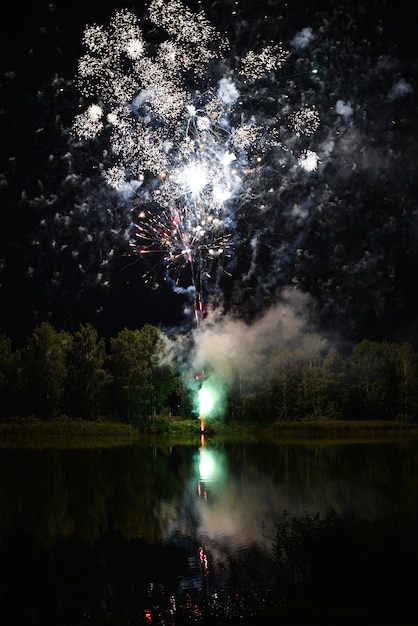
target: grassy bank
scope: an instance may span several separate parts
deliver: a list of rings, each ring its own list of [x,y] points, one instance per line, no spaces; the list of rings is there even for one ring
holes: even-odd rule
[[[331,443],[369,442],[373,440],[374,444],[380,439],[385,442],[407,437],[413,437],[418,438],[418,423],[411,423],[399,421],[356,421],[310,420],[298,422],[274,422],[268,426],[255,423],[212,422],[207,425],[205,435],[214,442],[218,440],[227,441],[259,442],[263,440],[273,442],[326,444]],[[172,442],[180,439],[185,440],[187,437],[195,442],[200,435],[200,423],[195,420],[184,420],[163,425],[154,423],[154,433],[165,437]]]
[[[68,418],[65,415],[51,420],[43,420],[35,418],[8,418],[0,421],[0,447],[15,446],[28,446],[87,447],[132,444],[148,436],[156,436],[173,440],[177,438],[192,437],[194,442],[200,435],[200,421],[196,419],[156,419],[152,421],[145,421],[137,426],[103,419],[94,421]],[[265,437],[271,440],[292,439],[342,437],[351,435],[362,436],[391,435],[395,436],[410,435],[418,435],[418,423],[378,420],[362,421],[346,421],[318,419],[298,422],[274,422],[268,425],[262,425],[255,423],[245,423],[213,421],[208,423],[205,428],[205,435],[226,438],[230,437],[250,440]]]
[[[139,436],[138,430],[131,425],[113,422],[109,420],[92,421],[77,419],[72,419],[62,416],[51,420],[43,420],[35,418],[11,418],[0,421],[0,447],[98,447],[131,444],[138,440]]]
[[[207,423],[205,433],[210,434],[255,434],[259,435],[264,433],[270,435],[286,433],[335,433],[339,434],[347,432],[352,433],[403,433],[414,432],[418,434],[418,423],[401,421],[373,420],[366,421],[317,419],[312,420],[289,422],[283,421],[273,422],[267,425],[254,422],[227,422],[215,421]],[[155,422],[154,431],[165,430],[172,433],[193,432],[201,430],[199,420],[181,420],[169,423]]]

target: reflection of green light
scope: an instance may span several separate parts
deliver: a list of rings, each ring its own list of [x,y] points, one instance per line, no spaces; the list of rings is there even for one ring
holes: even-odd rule
[[[209,479],[213,476],[215,469],[215,461],[210,451],[204,450],[200,450],[199,469],[199,474],[202,479]]]
[[[207,416],[211,411],[214,405],[214,399],[212,393],[206,388],[201,388],[199,391],[198,396],[200,415]]]
[[[196,459],[196,470],[198,473],[199,479],[205,483],[214,483],[225,480],[226,473],[225,462],[225,453],[215,448],[205,445],[199,448],[198,455]]]

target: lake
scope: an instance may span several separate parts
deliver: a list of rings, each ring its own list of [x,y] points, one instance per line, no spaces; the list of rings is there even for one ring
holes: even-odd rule
[[[130,445],[98,448],[67,448],[63,445],[39,448],[0,446],[0,626],[52,625],[226,624],[390,624],[400,626],[418,623],[418,439],[410,436],[356,437],[351,434],[341,438],[286,438],[279,442],[263,441],[250,442],[205,436],[183,443],[156,438]]]

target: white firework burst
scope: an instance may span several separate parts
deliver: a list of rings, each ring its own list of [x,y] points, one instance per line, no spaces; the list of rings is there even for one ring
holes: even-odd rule
[[[78,82],[80,91],[88,103],[86,110],[75,117],[73,131],[80,139],[87,140],[100,135],[106,127],[114,160],[108,167],[102,166],[105,180],[116,189],[123,189],[125,184],[135,181],[141,193],[134,204],[136,231],[131,244],[140,255],[161,250],[168,273],[189,266],[196,307],[201,305],[202,280],[209,275],[214,261],[230,256],[233,238],[230,229],[236,218],[234,201],[240,193],[248,173],[257,171],[263,154],[275,146],[280,146],[275,119],[269,120],[243,108],[242,101],[258,81],[271,78],[284,64],[289,53],[279,45],[268,45],[259,52],[249,51],[242,58],[238,70],[228,69],[229,44],[208,21],[202,12],[194,13],[178,0],[151,0],[147,18],[166,35],[160,43],[148,43],[137,17],[126,9],[116,11],[108,28],[97,25],[86,27],[83,42],[87,50],[78,65]],[[289,116],[289,124],[297,136],[311,134],[319,126],[319,116],[314,108],[306,108]],[[299,160],[302,168],[311,172],[319,162],[308,153]],[[141,202],[153,204],[148,210],[141,209]]]

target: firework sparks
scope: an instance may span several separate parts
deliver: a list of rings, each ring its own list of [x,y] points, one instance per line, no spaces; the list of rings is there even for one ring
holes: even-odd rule
[[[320,124],[320,118],[318,113],[315,108],[309,107],[304,107],[304,108],[295,112],[290,114],[289,121],[290,126],[298,137],[302,135],[308,136],[312,135],[318,128]]]
[[[318,155],[316,152],[309,150],[304,150],[299,158],[299,163],[302,168],[309,172],[311,172],[317,169],[320,160]]]
[[[204,285],[210,280],[213,268],[225,268],[232,254],[239,201],[247,179],[256,172],[264,153],[278,145],[277,119],[258,119],[251,108],[246,112],[243,102],[252,98],[256,82],[269,77],[282,67],[288,54],[280,45],[269,45],[256,53],[251,50],[244,54],[237,70],[228,65],[229,44],[207,20],[203,13],[193,13],[179,1],[153,0],[149,7],[147,19],[165,35],[162,43],[148,43],[136,16],[126,10],[117,11],[107,29],[97,25],[86,28],[83,41],[87,51],[79,63],[79,88],[87,103],[86,110],[75,117],[73,130],[80,139],[87,140],[106,132],[111,148],[112,162],[102,168],[106,181],[116,189],[122,189],[126,183],[136,181],[139,192],[133,203],[135,230],[131,243],[133,250],[144,257],[152,253],[160,253],[166,268],[166,277],[180,289],[184,283],[184,268],[190,268],[187,275],[193,295],[196,320],[201,318]],[[318,127],[319,117],[315,109],[305,109],[289,117],[289,123],[297,136],[311,134]],[[313,156],[301,155],[300,164],[305,170],[314,171]]]

